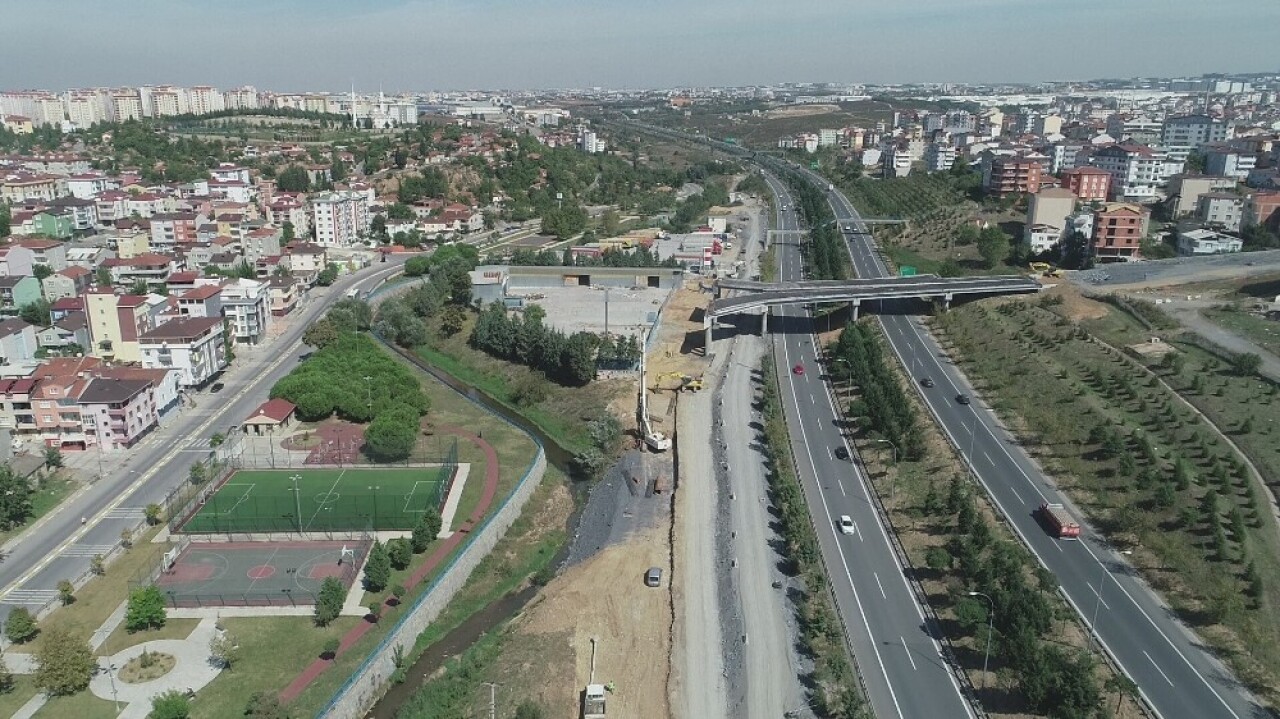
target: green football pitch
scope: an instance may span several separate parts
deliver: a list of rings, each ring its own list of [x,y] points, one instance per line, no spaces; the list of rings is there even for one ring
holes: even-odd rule
[[[202,502],[182,524],[180,531],[186,533],[247,533],[313,531],[406,530],[417,525],[426,510],[439,511],[454,465],[444,465],[437,467],[274,470],[238,470]]]

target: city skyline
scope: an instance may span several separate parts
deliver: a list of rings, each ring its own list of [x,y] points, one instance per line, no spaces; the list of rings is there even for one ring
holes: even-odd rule
[[[662,0],[639,6],[578,6],[563,0],[547,0],[535,11],[507,0],[478,2],[386,0],[357,7],[325,0],[304,3],[294,0],[261,6],[242,0],[219,4],[215,13],[196,3],[147,0],[120,8],[73,0],[52,11],[45,5],[6,3],[5,16],[25,31],[0,47],[0,87],[53,89],[126,85],[249,85],[281,91],[341,91],[353,84],[367,92],[380,87],[389,92],[482,88],[531,89],[600,87],[639,88],[773,84],[785,82],[934,83],[1012,83],[1131,76],[1197,76],[1205,73],[1266,72],[1267,29],[1280,20],[1280,6],[1230,0],[1209,4],[1178,0],[1153,13],[1150,5],[1117,6],[1093,0],[1066,5],[1039,0],[977,0],[960,5],[926,0],[903,7],[856,2],[835,8],[817,0],[801,0],[786,5],[712,0],[690,7]],[[1252,21],[1234,30],[1231,44],[1187,43],[1205,27],[1224,18],[1248,16]]]

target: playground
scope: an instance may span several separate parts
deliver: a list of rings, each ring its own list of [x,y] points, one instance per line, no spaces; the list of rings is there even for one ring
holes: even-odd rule
[[[171,607],[210,606],[268,606],[313,605],[321,584],[328,577],[338,578],[348,590],[356,579],[359,567],[370,546],[370,542],[291,542],[191,543],[174,557],[167,557],[164,569],[156,582]]]
[[[176,531],[189,534],[407,530],[416,527],[425,511],[439,511],[453,479],[456,464],[440,464],[431,466],[379,468],[370,467],[282,470],[237,470],[196,504],[180,523]]]

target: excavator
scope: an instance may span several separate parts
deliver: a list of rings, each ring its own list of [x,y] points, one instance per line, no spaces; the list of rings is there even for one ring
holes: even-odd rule
[[[1040,276],[1052,278],[1061,278],[1063,275],[1063,271],[1048,263],[1042,262],[1030,262],[1029,267],[1033,273]]]
[[[655,385],[651,388],[653,392],[657,392],[669,389],[673,391],[688,391],[695,392],[700,391],[703,387],[703,383],[701,378],[695,378],[689,375],[679,372],[669,372],[658,374],[655,379]],[[675,387],[662,387],[662,381],[667,378],[678,378],[680,381],[680,385]]]

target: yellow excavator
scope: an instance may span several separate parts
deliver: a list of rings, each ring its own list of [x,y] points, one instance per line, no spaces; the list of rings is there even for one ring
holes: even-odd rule
[[[669,372],[658,374],[655,378],[655,384],[651,389],[655,392],[666,390],[677,391],[688,391],[695,392],[700,391],[703,387],[703,383],[701,378],[695,378],[689,375],[679,372]],[[662,386],[663,380],[667,378],[679,378],[680,384],[674,387],[666,387]]]
[[[1032,272],[1043,277],[1060,278],[1063,276],[1063,271],[1048,263],[1042,262],[1032,262],[1028,264]]]

